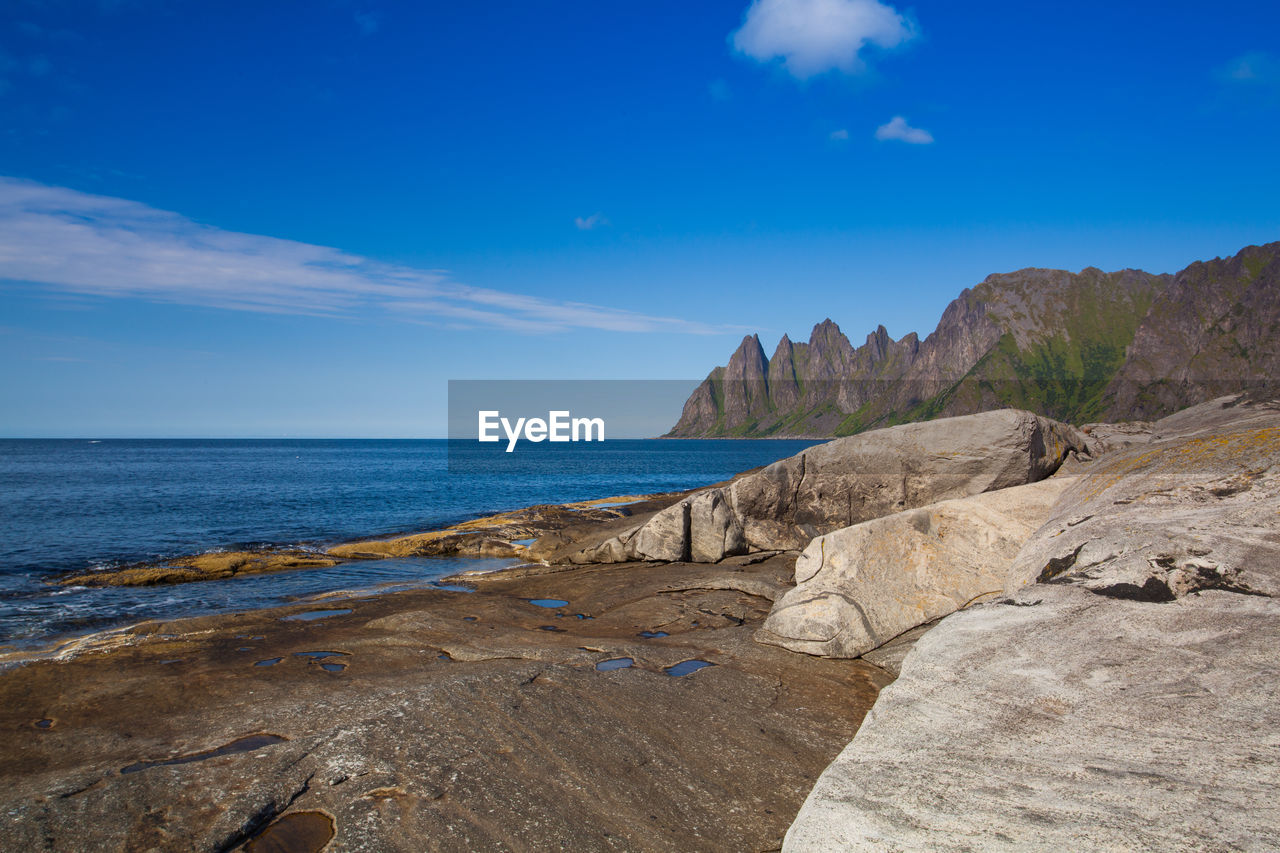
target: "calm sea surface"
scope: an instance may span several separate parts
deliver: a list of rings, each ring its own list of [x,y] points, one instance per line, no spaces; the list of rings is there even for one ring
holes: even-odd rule
[[[400,559],[350,563],[335,567],[155,588],[115,589],[58,588],[46,582],[54,575],[128,562],[258,545],[325,546],[336,542],[435,528],[480,515],[528,505],[682,489],[708,484],[797,452],[816,442],[795,440],[610,441],[596,444],[521,445],[510,455],[495,445],[431,440],[0,440],[0,644],[23,644],[155,618],[267,607],[333,591],[421,585],[468,568],[495,568],[505,562],[458,559]]]

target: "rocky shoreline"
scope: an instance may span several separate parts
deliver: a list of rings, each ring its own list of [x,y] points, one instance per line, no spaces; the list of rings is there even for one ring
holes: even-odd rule
[[[486,557],[524,559],[529,549],[520,540],[532,540],[570,528],[580,528],[662,508],[680,498],[684,493],[662,493],[645,495],[629,495],[551,505],[537,505],[463,521],[438,530],[374,539],[362,539],[321,548],[284,547],[268,549],[223,551],[186,555],[160,561],[132,563],[88,572],[72,572],[54,579],[62,586],[146,586],[184,583],[311,568],[326,568],[348,562],[396,557],[444,556]]]
[[[466,579],[473,590],[413,590],[223,616],[145,623],[0,673],[6,849],[233,850],[548,849],[684,850],[1263,849],[1279,835],[1280,722],[1274,704],[1280,575],[1280,405],[1229,397],[1154,422],[1077,429],[1015,409],[896,427],[834,441],[694,493],[521,510],[436,533],[338,546],[328,559],[511,549],[527,566]]]
[[[790,577],[793,554],[757,561],[745,557],[716,567],[684,564],[512,571],[473,578],[476,592],[414,591],[284,609],[143,625],[116,635],[110,646],[29,664],[0,673],[4,823],[0,843],[5,849],[230,850],[276,825],[278,816],[306,812],[326,815],[334,823],[334,849],[541,849],[566,845],[579,849],[775,849],[816,777],[848,740],[890,675],[867,662],[811,659],[754,643],[751,636]],[[214,753],[252,737],[264,744],[248,752]],[[687,675],[668,674],[686,660],[713,664]]]

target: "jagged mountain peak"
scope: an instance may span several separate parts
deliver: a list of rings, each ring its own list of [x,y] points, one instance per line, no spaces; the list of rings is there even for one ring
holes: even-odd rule
[[[896,342],[880,324],[856,350],[830,316],[814,326],[807,345],[783,336],[772,359],[766,359],[756,336],[743,342],[727,367],[713,372],[690,400],[672,435],[839,435],[906,421],[1015,405],[1076,422],[1132,416],[1152,417],[1280,373],[1280,242],[1245,248],[1231,258],[1194,263],[1175,275],[1154,275],[1132,268],[1109,273],[1089,266],[1078,272],[1033,267],[988,276],[973,288],[966,288],[944,310],[938,326],[922,341],[914,331]]]

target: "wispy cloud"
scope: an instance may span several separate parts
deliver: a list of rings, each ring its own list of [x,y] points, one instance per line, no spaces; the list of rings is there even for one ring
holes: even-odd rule
[[[847,141],[849,138],[849,134],[848,130],[843,128],[830,132],[829,139],[833,141]]]
[[[688,320],[470,286],[451,281],[446,272],[385,263],[329,247],[219,229],[141,203],[0,176],[0,280],[41,285],[58,291],[249,311],[334,316],[350,316],[382,313],[419,322],[460,324],[538,333],[582,329],[634,332],[718,333],[728,328]]]
[[[883,141],[894,140],[917,145],[932,144],[935,140],[931,133],[925,130],[910,126],[905,118],[901,116],[895,116],[891,121],[877,128],[875,135],[876,139]]]
[[[600,212],[596,212],[587,217],[575,217],[574,222],[575,226],[580,230],[587,231],[606,226],[610,224],[608,219]]]
[[[47,76],[53,67],[50,61],[45,57],[41,55],[29,57],[18,57],[11,55],[0,49],[0,91],[10,88],[12,84],[12,78],[19,77],[39,78]]]
[[[802,80],[835,69],[851,75],[865,69],[865,62],[860,54],[868,44],[887,49],[898,46],[914,37],[915,30],[911,22],[891,6],[876,0],[753,0],[745,15],[741,28],[731,35],[733,46],[737,51],[760,62],[780,61],[789,73]]]
[[[1268,53],[1260,51],[1252,51],[1235,58],[1221,70],[1219,76],[1230,82],[1249,85],[1263,85],[1280,84],[1280,60]]]
[[[380,19],[375,13],[366,13],[356,12],[354,16],[355,21],[362,35],[368,36],[377,33],[380,27]]]

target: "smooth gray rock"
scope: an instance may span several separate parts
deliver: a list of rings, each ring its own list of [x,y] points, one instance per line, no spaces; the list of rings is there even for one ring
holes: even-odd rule
[[[1007,580],[1008,597],[947,616],[918,641],[902,662],[900,677],[881,696],[852,742],[822,776],[788,833],[784,850],[1273,850],[1280,835],[1280,706],[1274,700],[1280,669],[1280,604],[1275,597],[1280,576],[1280,406],[1230,397],[1191,408],[1151,425],[1149,441],[1111,450],[1090,464],[1019,553]]]
[[[1011,567],[1006,586],[1010,592],[1033,582],[1078,584],[1102,595],[1164,602],[1201,589],[1224,589],[1275,596],[1280,593],[1280,407],[1269,403],[1246,403],[1232,396],[1193,407],[1154,423],[1150,442],[1103,454],[1062,498],[1046,525],[1028,542]]]
[[[720,489],[713,489],[696,494],[655,514],[649,521],[581,550],[571,558],[574,563],[648,561],[716,563],[728,557],[747,554],[747,547],[741,526]]]
[[[691,561],[710,563],[718,562],[726,557],[747,553],[747,545],[742,528],[722,491],[717,489],[700,493],[689,500],[690,514],[689,546]]]
[[[756,640],[804,653],[837,658],[856,658],[917,626],[958,610],[986,595],[1001,595],[1009,568],[1024,543],[1048,517],[1059,496],[1073,483],[1072,479],[1052,478],[1035,483],[928,505],[848,527],[814,539],[796,561],[796,586],[776,602]]]
[[[821,444],[691,498],[687,524],[684,508],[671,507],[635,529],[623,532],[610,541],[583,549],[572,558],[576,562],[616,562],[625,560],[715,560],[749,551],[803,549],[816,536],[874,518],[940,501],[1036,482],[1054,473],[1070,453],[1089,454],[1088,438],[1070,426],[1020,410],[1008,409],[886,428]]]
[[[690,502],[686,500],[661,511],[632,534],[622,549],[624,559],[674,561],[688,560],[691,517]]]
[[[1163,604],[1108,599],[1079,588],[1037,585],[1019,595],[1021,605],[989,604],[951,615],[917,642],[895,683],[884,690],[852,742],[823,773],[787,834],[784,851],[1158,850],[1163,851],[1273,850],[1280,835],[1280,704],[1274,700],[1280,673],[1280,603],[1268,598],[1213,591]]]

